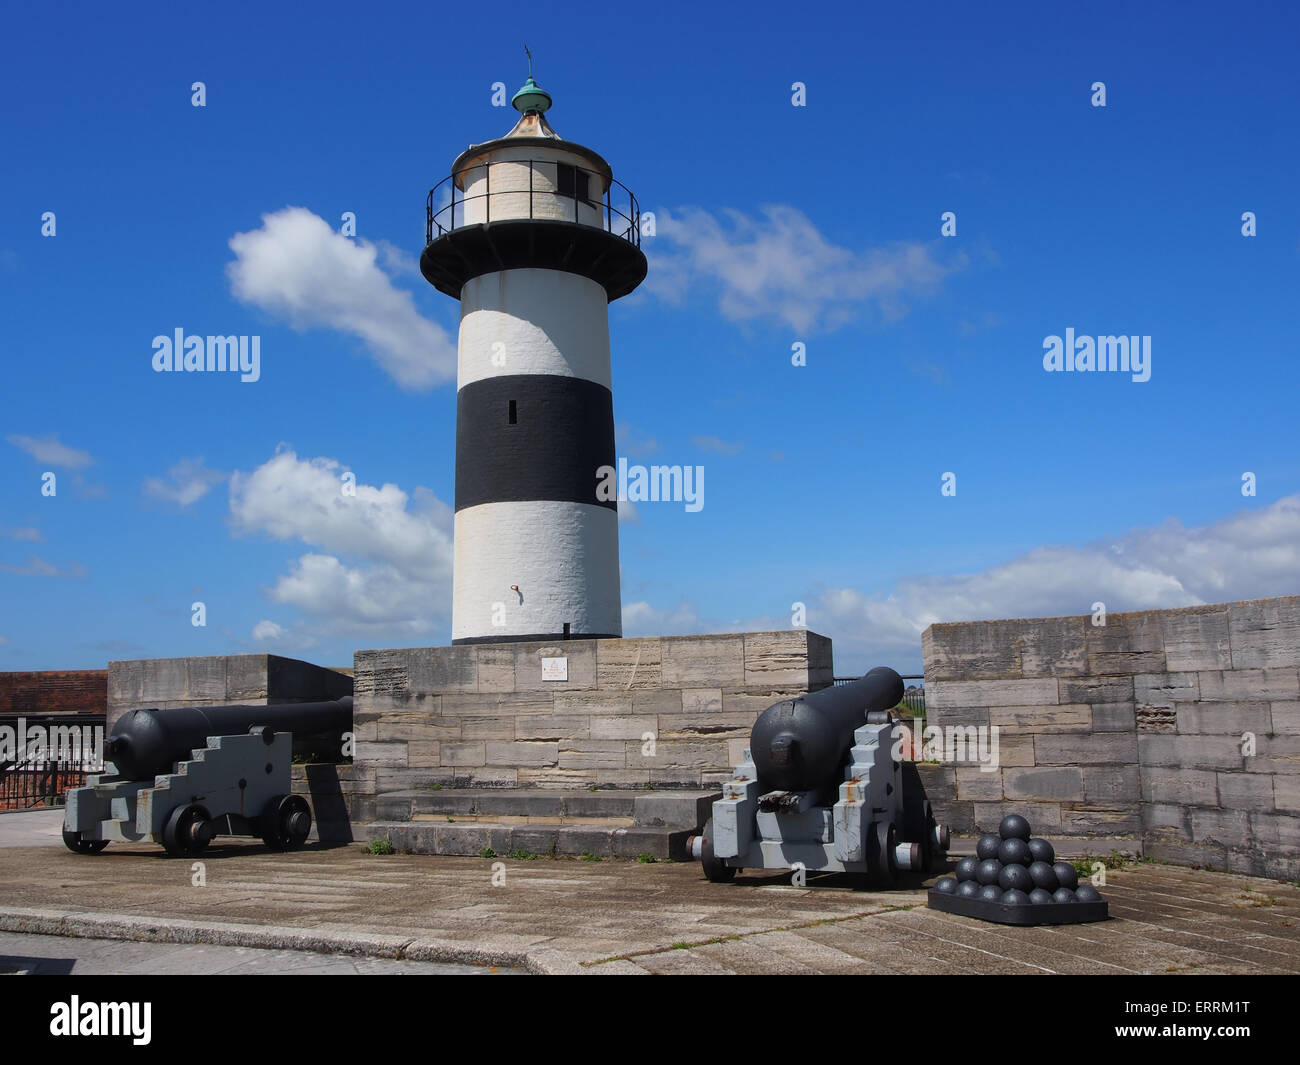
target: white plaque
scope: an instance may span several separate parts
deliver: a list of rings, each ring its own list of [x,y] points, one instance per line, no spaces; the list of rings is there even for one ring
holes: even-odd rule
[[[568,681],[568,657],[548,658],[543,657],[541,661],[542,665],[542,681]]]

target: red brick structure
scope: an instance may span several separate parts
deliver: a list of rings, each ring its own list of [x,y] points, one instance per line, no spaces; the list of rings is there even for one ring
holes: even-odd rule
[[[107,670],[73,670],[69,671],[0,672],[0,715],[19,715],[34,716],[54,713],[105,714],[107,706]]]

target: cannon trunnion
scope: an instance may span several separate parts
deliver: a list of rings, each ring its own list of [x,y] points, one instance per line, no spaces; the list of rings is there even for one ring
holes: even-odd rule
[[[761,714],[752,729],[750,747],[713,809],[702,835],[689,838],[688,847],[712,882],[730,881],[740,869],[863,873],[878,887],[892,887],[901,871],[933,871],[944,866],[949,839],[948,827],[937,824],[914,765],[900,761],[892,709],[901,701],[904,689],[901,677],[889,667],[878,667],[858,681],[775,703]]]
[[[112,841],[160,843],[171,856],[193,856],[202,852],[216,835],[258,836],[273,850],[291,850],[303,845],[310,832],[313,817],[305,799],[291,793],[291,767],[295,751],[337,752],[351,725],[352,698],[329,702],[131,711],[118,720],[106,744],[105,773],[89,776],[87,785],[68,792],[63,831],[64,844],[77,853],[98,854]]]

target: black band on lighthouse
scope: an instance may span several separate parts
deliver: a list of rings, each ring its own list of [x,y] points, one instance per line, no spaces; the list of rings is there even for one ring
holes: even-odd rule
[[[616,465],[612,395],[606,387],[584,379],[554,375],[515,375],[488,378],[468,384],[458,392],[456,454],[455,511],[492,502],[533,501],[562,501],[597,505],[617,510],[617,500],[597,500],[598,469]],[[516,421],[510,421],[512,402]]]

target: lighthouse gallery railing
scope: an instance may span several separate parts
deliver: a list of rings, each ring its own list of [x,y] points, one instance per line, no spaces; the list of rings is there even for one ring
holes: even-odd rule
[[[601,228],[640,247],[641,225],[639,203],[630,189],[611,177],[602,200],[592,200],[583,193],[594,181],[604,181],[603,174],[551,159],[527,159],[523,160],[497,160],[464,168],[442,180],[430,190],[427,199],[426,245],[438,237],[467,224],[464,220],[464,208],[467,203],[484,201],[484,222],[492,222],[492,198],[511,197],[513,203],[526,194],[528,198],[528,212],[525,216],[512,211],[507,217],[511,220],[542,218],[552,221],[565,220],[548,211],[543,216],[535,213],[538,208],[572,200],[572,222],[582,225],[592,225],[581,217],[579,208],[584,207],[600,212]],[[513,186],[492,190],[491,168],[503,166],[516,168],[528,166],[529,178],[527,189]],[[458,179],[468,187],[473,171],[484,171],[485,192],[457,197]],[[574,176],[572,190],[565,189],[559,167],[570,169]],[[557,174],[553,182],[548,172],[542,172],[545,184],[538,186],[536,178],[539,165]],[[449,201],[435,210],[438,199],[449,196]],[[462,211],[457,222],[457,207]]]

